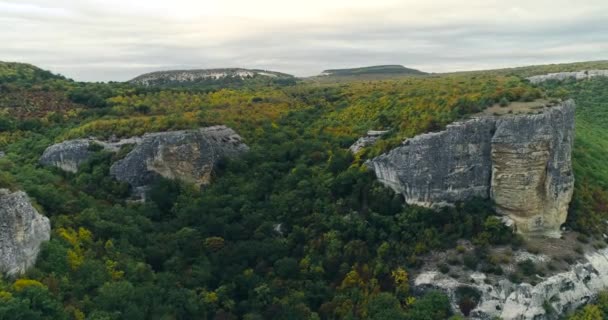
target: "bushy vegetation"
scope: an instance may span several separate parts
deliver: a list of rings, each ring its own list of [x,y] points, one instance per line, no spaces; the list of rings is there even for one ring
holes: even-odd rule
[[[446,319],[452,314],[446,297],[440,293],[416,294],[409,287],[411,275],[421,266],[425,253],[454,246],[458,239],[470,239],[478,248],[475,255],[467,253],[465,263],[470,269],[491,268],[482,256],[487,245],[506,244],[516,240],[493,215],[492,204],[479,199],[437,211],[403,204],[402,198],[378,183],[362,163],[365,158],[381,152],[415,134],[434,130],[504,100],[513,101],[540,97],[558,87],[537,88],[518,77],[484,73],[319,85],[310,83],[257,87],[144,89],[122,84],[84,84],[58,78],[50,89],[59,108],[48,109],[34,104],[29,114],[23,105],[5,105],[5,92],[0,92],[0,149],[8,154],[0,160],[0,187],[25,190],[52,222],[52,240],[45,244],[36,266],[20,278],[0,281],[0,318],[25,319]],[[127,202],[128,187],[110,178],[107,171],[117,157],[99,150],[75,175],[40,167],[37,162],[45,147],[58,140],[95,135],[101,137],[138,135],[145,132],[227,124],[240,133],[252,149],[241,159],[225,160],[214,174],[213,183],[199,190],[192,186],[164,180],[152,185],[147,203]],[[595,202],[584,196],[586,187],[603,192],[608,178],[585,167],[585,130],[577,128],[577,142],[583,139],[575,154],[578,204],[572,209],[598,215]],[[353,156],[346,148],[367,129],[391,129],[390,137],[363,153]],[[29,84],[10,82],[12,98],[45,91],[34,77]],[[588,125],[598,127],[596,112],[602,112],[601,104],[592,108]],[[469,292],[462,292],[463,306],[468,309],[477,298]],[[581,85],[580,93],[602,91],[591,82]],[[594,162],[604,155],[601,143],[590,156]],[[579,227],[588,223],[576,218],[572,225]],[[578,91],[568,88],[566,94],[576,96]]]
[[[581,308],[567,318],[569,320],[602,320],[608,318],[608,293],[603,291],[599,296],[595,302],[585,306]]]

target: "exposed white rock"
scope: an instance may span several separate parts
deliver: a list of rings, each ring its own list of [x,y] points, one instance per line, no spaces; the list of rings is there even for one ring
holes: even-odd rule
[[[369,130],[366,136],[359,138],[354,144],[349,147],[349,149],[352,153],[356,153],[363,149],[364,148],[372,145],[376,143],[381,137],[389,132],[388,130],[381,131],[379,130]]]
[[[544,263],[549,261],[550,259],[551,258],[546,255],[542,254],[533,254],[529,252],[525,251],[518,251],[514,253],[513,259],[516,263],[523,262],[527,260],[529,260],[533,262],[534,263]]]
[[[582,70],[584,71],[566,72],[552,73],[544,75],[539,75],[526,78],[532,83],[536,84],[551,80],[562,81],[568,79],[572,79],[581,80],[588,79],[596,77],[608,77],[608,70]]]
[[[32,205],[26,194],[22,191],[12,192],[6,189],[0,189],[0,271],[12,276],[20,274],[24,272],[30,267],[34,265],[39,252],[41,243],[50,240],[50,223],[48,218],[41,215],[37,211]]]
[[[596,296],[599,292],[608,289],[608,248],[584,255],[587,261],[574,264],[569,271],[558,273],[544,279],[535,285],[527,283],[516,284],[504,279],[493,285],[484,282],[485,276],[475,272],[463,281],[456,280],[447,275],[434,271],[427,271],[417,276],[413,284],[418,287],[439,289],[446,292],[449,297],[454,310],[459,310],[459,298],[456,290],[461,287],[472,288],[480,294],[480,301],[468,316],[472,319],[493,319],[497,317],[504,320],[544,320],[555,319],[560,315],[570,312],[583,305]],[[557,312],[554,314],[548,314],[546,309],[550,307]]]
[[[149,73],[138,76],[130,81],[132,83],[148,86],[155,85],[161,85],[173,83],[179,83],[196,82],[208,80],[218,80],[226,78],[237,78],[242,80],[259,76],[271,78],[294,78],[290,75],[272,71],[252,69],[232,68],[224,68],[222,69],[211,69],[189,70],[181,70],[161,71]]]

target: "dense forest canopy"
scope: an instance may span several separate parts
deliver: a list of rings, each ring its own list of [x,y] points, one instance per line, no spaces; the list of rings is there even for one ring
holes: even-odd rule
[[[7,154],[0,159],[0,188],[24,189],[53,224],[52,239],[46,243],[35,267],[19,278],[0,281],[0,319],[444,319],[453,315],[446,297],[434,291],[422,295],[409,288],[410,275],[425,262],[421,258],[430,251],[453,247],[459,238],[475,242],[477,256],[464,259],[469,268],[503,272],[484,259],[484,248],[493,244],[521,245],[522,239],[512,235],[493,215],[492,204],[480,199],[435,211],[405,204],[400,196],[378,183],[362,162],[419,133],[439,130],[452,121],[465,118],[497,103],[573,97],[578,102],[574,159],[576,188],[568,226],[589,234],[606,233],[604,221],[608,218],[608,172],[603,161],[608,157],[608,79],[533,85],[523,78],[528,75],[584,68],[608,68],[608,62],[597,62],[378,80],[321,83],[313,81],[282,83],[252,83],[224,88],[202,85],[172,88],[140,87],[122,83],[78,83],[28,65],[0,62],[0,150]],[[150,132],[201,127],[217,124],[230,126],[242,135],[251,149],[243,158],[223,161],[209,185],[200,190],[191,185],[165,180],[154,183],[146,203],[127,202],[128,186],[111,179],[107,171],[117,155],[98,150],[76,175],[42,167],[37,162],[45,147],[65,139],[94,136],[100,138],[127,137]],[[347,150],[351,143],[370,129],[388,129],[391,133],[374,146],[354,156]],[[605,297],[576,315],[606,309]]]

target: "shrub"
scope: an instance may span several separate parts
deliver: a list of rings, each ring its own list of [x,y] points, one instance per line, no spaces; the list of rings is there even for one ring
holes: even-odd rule
[[[477,305],[479,301],[481,294],[476,290],[472,288],[463,286],[456,289],[456,295],[459,308],[464,316],[469,316],[471,310],[473,310]]]
[[[509,100],[504,97],[500,99],[499,104],[501,107],[505,107],[509,105]]]
[[[475,270],[479,262],[479,260],[475,255],[471,254],[466,254],[463,259],[463,262],[466,267],[472,270]]]
[[[587,236],[583,234],[579,234],[577,237],[577,240],[582,243],[586,243],[585,244],[589,243],[589,240]]]
[[[521,270],[524,275],[529,276],[536,274],[537,270],[535,265],[534,262],[529,259],[522,262],[519,262],[518,265],[519,269]]]
[[[510,273],[508,277],[509,281],[510,281],[517,284],[522,282],[522,276],[521,274],[517,272],[512,272],[514,273]]]

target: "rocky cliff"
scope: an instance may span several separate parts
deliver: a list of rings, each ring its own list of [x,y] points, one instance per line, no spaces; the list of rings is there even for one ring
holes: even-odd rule
[[[195,130],[189,130],[146,134],[132,151],[123,159],[112,165],[110,172],[117,180],[124,181],[136,188],[150,184],[156,177],[160,176],[170,179],[176,179],[200,185],[208,183],[212,172],[218,160],[224,157],[234,157],[248,150],[247,146],[242,141],[240,136],[230,128],[223,126],[214,126]]]
[[[473,273],[466,278],[457,280],[441,273],[434,271],[424,272],[414,279],[415,285],[420,288],[430,288],[439,289],[447,293],[452,305],[453,310],[459,310],[462,288],[468,288],[477,293],[479,300],[469,315],[469,319],[494,319],[499,318],[505,320],[542,320],[555,319],[585,304],[602,291],[608,289],[608,249],[603,249],[585,255],[585,261],[573,265],[570,270],[540,279],[536,285],[525,283],[516,284],[504,279],[495,284],[486,284],[486,275],[482,273]]]
[[[478,197],[494,199],[498,212],[508,216],[515,221],[518,232],[529,234],[558,235],[560,226],[566,219],[568,205],[572,197],[574,179],[571,164],[571,154],[574,130],[574,101],[566,101],[557,105],[538,110],[536,114],[509,115],[500,117],[482,116],[447,126],[445,131],[423,134],[407,140],[400,146],[383,155],[370,160],[366,164],[374,170],[379,181],[403,195],[407,203],[428,206],[443,205]]]
[[[0,271],[12,275],[17,275],[22,273],[35,264],[36,259],[39,252],[41,243],[50,239],[50,224],[49,219],[39,214],[31,204],[29,199],[24,192],[11,192],[6,189],[0,189]]]
[[[562,81],[568,79],[582,80],[597,77],[608,77],[608,70],[582,70],[584,71],[567,72],[549,73],[551,74],[533,76],[526,79],[535,84],[536,84],[551,80]]]

